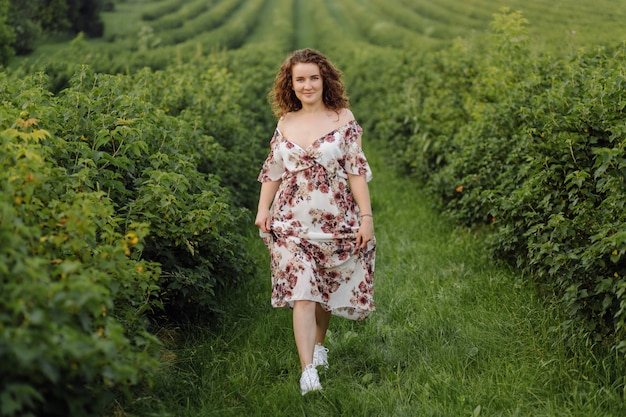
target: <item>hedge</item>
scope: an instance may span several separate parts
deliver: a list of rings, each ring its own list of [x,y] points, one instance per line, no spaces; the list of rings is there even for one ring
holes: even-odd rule
[[[238,103],[238,86],[225,70],[213,67],[179,66],[162,73],[144,69],[133,75],[104,75],[82,66],[70,79],[68,88],[55,95],[49,91],[49,79],[42,73],[17,79],[0,74],[0,89],[5,100],[0,108],[0,236],[3,243],[0,249],[0,416],[56,415],[73,416],[101,415],[106,404],[135,385],[149,383],[151,373],[158,369],[159,342],[151,333],[153,324],[163,324],[161,320],[210,323],[214,312],[220,310],[219,292],[253,273],[253,264],[243,245],[252,221],[245,203],[251,199],[250,188],[236,189],[232,184],[253,178],[257,169],[240,151],[244,145],[251,154],[255,148],[246,143],[247,132]]]
[[[522,15],[505,10],[494,16],[491,38],[482,42],[458,40],[453,47],[418,59],[406,58],[411,63],[405,78],[390,88],[401,92],[390,96],[386,102],[391,111],[378,119],[377,130],[404,171],[414,176],[439,200],[442,209],[464,225],[489,229],[488,239],[495,257],[509,262],[557,295],[569,313],[569,320],[562,324],[566,335],[582,334],[592,341],[626,352],[626,217],[624,207],[626,199],[626,128],[624,124],[626,93],[623,69],[626,63],[626,44],[580,52],[576,55],[557,57],[533,52]]]

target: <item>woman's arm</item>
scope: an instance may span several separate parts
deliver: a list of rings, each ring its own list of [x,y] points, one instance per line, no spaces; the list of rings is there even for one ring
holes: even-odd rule
[[[368,186],[365,175],[358,175],[348,174],[348,179],[352,193],[361,213],[361,225],[357,233],[357,247],[365,248],[368,242],[374,238],[374,230],[370,196]]]
[[[281,180],[277,181],[262,182],[260,193],[258,207],[255,224],[263,233],[268,233],[270,229],[270,208],[281,181]]]

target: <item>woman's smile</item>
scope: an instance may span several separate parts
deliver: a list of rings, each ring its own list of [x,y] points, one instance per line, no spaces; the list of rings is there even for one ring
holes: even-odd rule
[[[292,87],[298,99],[305,104],[314,104],[319,100],[321,100],[321,94],[323,90],[323,81],[318,64],[312,63],[298,63],[293,66],[292,71]]]

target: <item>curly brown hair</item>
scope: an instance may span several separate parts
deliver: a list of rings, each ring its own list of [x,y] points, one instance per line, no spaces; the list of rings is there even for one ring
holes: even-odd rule
[[[341,80],[342,72],[335,67],[328,58],[318,51],[308,48],[294,51],[284,62],[281,66],[275,78],[274,85],[269,94],[269,98],[272,104],[272,109],[277,117],[280,117],[291,111],[296,111],[302,108],[302,104],[293,90],[292,73],[293,66],[298,63],[313,63],[318,65],[323,82],[323,94],[322,99],[325,106],[329,109],[338,112],[345,108],[349,108],[349,102],[348,98],[345,94],[345,89]]]

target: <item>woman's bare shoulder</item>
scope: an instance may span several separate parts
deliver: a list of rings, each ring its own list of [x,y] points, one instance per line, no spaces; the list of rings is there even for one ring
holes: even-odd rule
[[[351,110],[347,108],[345,108],[341,110],[339,115],[342,123],[347,123],[355,119],[355,118]]]
[[[294,117],[292,111],[281,116],[278,121],[277,124],[278,129],[282,131],[285,129],[291,124]]]
[[[278,118],[277,125],[282,125],[280,124],[284,123],[285,117],[285,115],[283,115]]]

